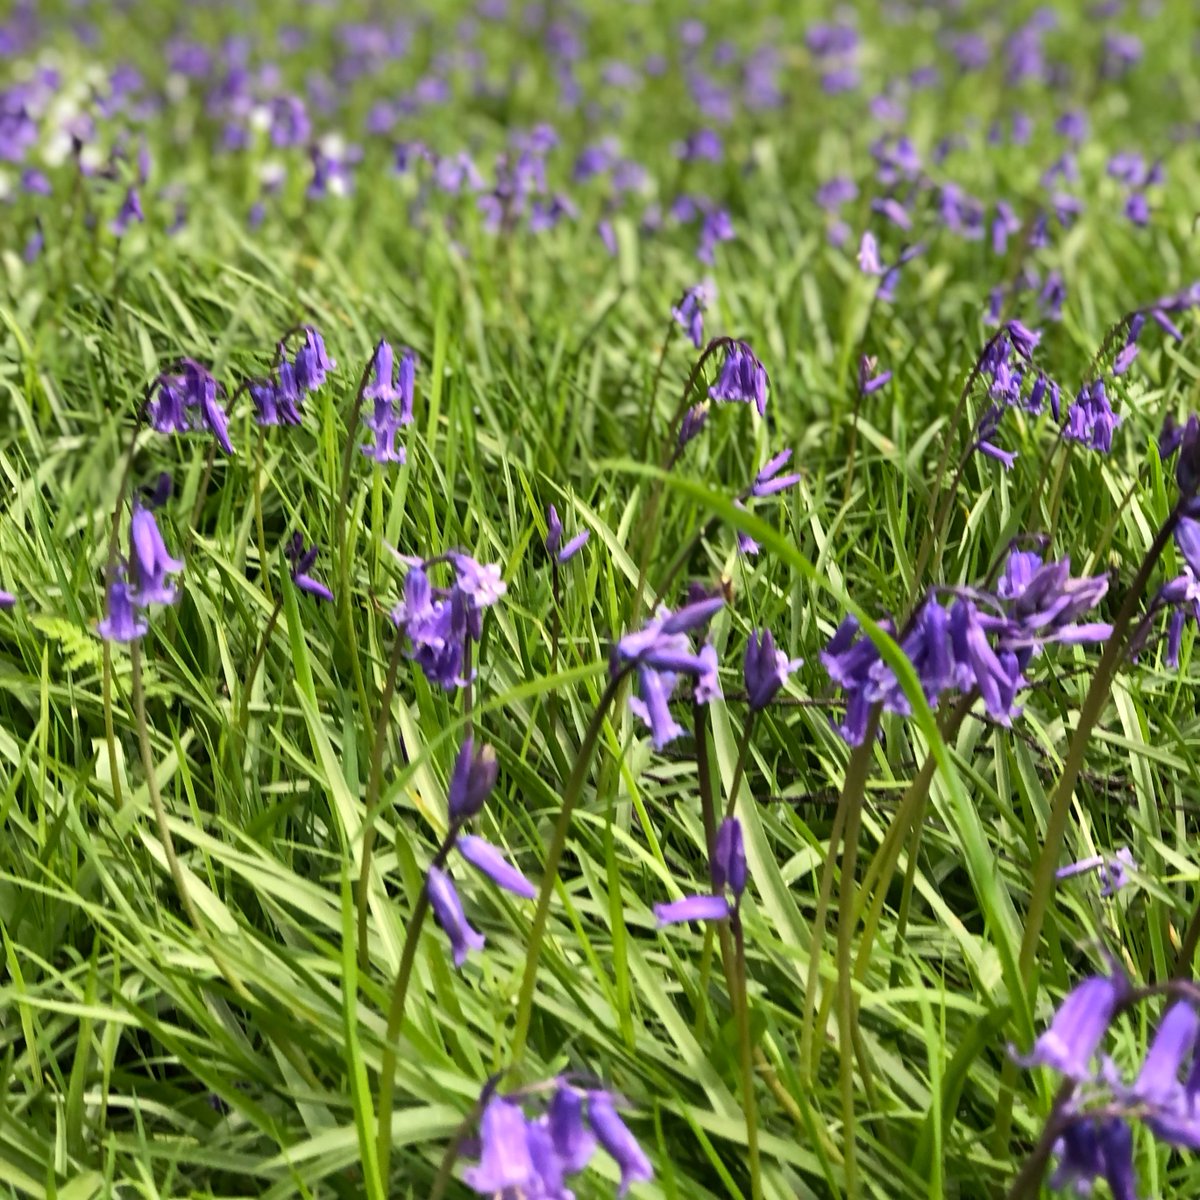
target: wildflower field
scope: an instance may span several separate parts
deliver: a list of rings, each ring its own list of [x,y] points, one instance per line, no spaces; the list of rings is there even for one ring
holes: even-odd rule
[[[249,1197],[752,1200],[810,1197],[1193,1197],[1200,1189],[1200,849],[1200,729],[1193,648],[1200,607],[1200,10],[1189,0],[1032,4],[703,0],[427,0],[423,3],[15,0],[0,28],[0,1195],[38,1198]]]

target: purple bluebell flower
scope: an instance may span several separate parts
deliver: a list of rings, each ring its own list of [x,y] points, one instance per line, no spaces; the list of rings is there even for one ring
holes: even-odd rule
[[[718,244],[732,240],[735,236],[731,215],[724,208],[712,208],[704,214],[701,224],[697,257],[701,262],[711,265],[714,261],[715,248]]]
[[[561,565],[566,563],[578,553],[590,538],[590,531],[584,530],[569,539],[564,546],[561,542],[563,527],[555,507],[552,503],[547,509],[547,517],[548,531],[545,543],[547,553]]]
[[[872,394],[881,389],[889,383],[893,377],[892,371],[888,370],[875,374],[878,364],[876,359],[872,356],[862,355],[859,360],[857,382],[859,394],[864,397]]]
[[[711,302],[714,292],[711,284],[701,283],[688,289],[678,303],[671,310],[671,315],[678,324],[686,330],[693,345],[698,349],[703,345],[703,319],[704,311]]]
[[[723,820],[716,834],[713,857],[709,867],[714,889],[720,892],[728,888],[739,902],[747,881],[747,866],[742,827],[737,818],[730,817]]]
[[[657,924],[661,928],[671,924],[688,923],[694,921],[718,921],[727,919],[731,913],[731,906],[729,900],[721,894],[687,896],[678,901],[654,905],[654,912]]]
[[[460,834],[455,847],[464,859],[503,889],[525,899],[535,899],[538,890],[518,869],[510,864],[496,847],[477,835]]]
[[[0,611],[10,611],[16,606],[17,598],[15,594],[0,589]]]
[[[584,1097],[574,1088],[561,1083],[556,1089],[547,1110],[547,1124],[554,1148],[565,1173],[572,1174],[582,1170],[593,1157],[597,1140],[586,1125]]]
[[[265,427],[277,426],[282,423],[278,393],[274,380],[269,378],[251,381],[247,387],[254,407],[256,424]]]
[[[1030,329],[1018,320],[1010,320],[1005,327],[1013,347],[1019,356],[1027,361],[1031,359],[1034,351],[1041,340],[1041,333]]]
[[[617,1164],[621,1176],[618,1197],[627,1195],[631,1183],[638,1181],[650,1181],[653,1177],[653,1169],[632,1133],[617,1114],[611,1098],[605,1091],[593,1091],[588,1094],[587,1104],[589,1124],[601,1146]]]
[[[743,667],[748,702],[751,711],[759,711],[767,706],[779,691],[788,676],[802,664],[802,659],[789,659],[784,652],[776,648],[771,630],[764,628],[760,634],[757,630],[751,632],[747,642]]]
[[[330,602],[334,599],[332,592],[325,584],[308,574],[317,559],[319,549],[316,544],[306,549],[301,534],[297,531],[285,546],[285,553],[291,564],[290,573],[293,584],[299,589],[319,599]]]
[[[392,347],[384,338],[377,343],[373,353],[369,378],[362,390],[363,400],[381,400],[389,404],[398,396],[394,376],[394,353]]]
[[[1083,385],[1075,400],[1068,409],[1062,433],[1063,437],[1103,453],[1111,451],[1113,435],[1123,419],[1114,412],[1107,395],[1103,380],[1097,379],[1088,384]]]
[[[1093,1059],[1127,989],[1125,979],[1115,976],[1098,976],[1086,979],[1067,995],[1055,1014],[1048,1029],[1038,1037],[1030,1053],[1024,1056],[1014,1053],[1013,1058],[1023,1067],[1048,1066],[1067,1078],[1080,1082],[1094,1078]]]
[[[185,378],[178,375],[164,375],[157,380],[154,392],[146,407],[146,417],[157,432],[166,434],[187,432],[190,428],[187,416],[188,399],[185,390]]]
[[[980,419],[976,432],[976,439],[972,446],[973,450],[999,462],[1007,469],[1011,469],[1017,458],[1016,452],[1005,451],[991,440],[999,427],[1004,411],[1003,406],[992,404]]]
[[[488,1197],[513,1195],[525,1192],[536,1176],[528,1142],[526,1117],[519,1106],[506,1098],[494,1094],[487,1102],[480,1123],[480,1162],[464,1171],[464,1181],[475,1191]]]
[[[393,463],[403,465],[408,460],[405,447],[397,445],[396,441],[401,429],[401,421],[390,399],[381,398],[374,401],[373,410],[362,417],[363,423],[371,433],[373,439],[359,448],[363,454],[381,465]]]
[[[768,378],[764,367],[746,343],[738,341],[727,345],[725,358],[716,383],[708,389],[709,399],[720,402],[754,403],[760,416],[765,416],[768,396]]]
[[[1115,1117],[1100,1119],[1088,1116],[1078,1116],[1071,1120],[1056,1146],[1060,1161],[1050,1183],[1057,1190],[1073,1187],[1080,1195],[1089,1192],[1093,1181],[1102,1177],[1108,1184],[1113,1200],[1138,1200],[1132,1158],[1132,1135],[1125,1122]]]
[[[448,789],[448,809],[451,822],[460,823],[478,815],[498,780],[499,766],[495,752],[489,744],[476,747],[473,737],[468,736],[464,741],[456,758]]]
[[[1179,1077],[1184,1064],[1191,1063],[1200,1031],[1200,1018],[1188,1001],[1180,1000],[1173,1003],[1164,1014],[1144,1059],[1136,1080],[1128,1093],[1128,1099],[1152,1105],[1164,1105],[1178,1102],[1182,1097],[1183,1088]]]
[[[304,327],[304,342],[296,353],[293,365],[297,383],[304,392],[314,391],[324,383],[327,373],[335,367],[336,363],[329,358],[322,336],[312,325]]]
[[[194,414],[193,418],[196,427],[205,429],[212,433],[219,446],[227,454],[233,454],[234,450],[228,434],[228,417],[218,397],[222,389],[210,372],[198,363],[189,360],[185,365],[184,374],[185,401]]]
[[[1149,222],[1151,214],[1149,204],[1145,194],[1139,191],[1133,191],[1127,198],[1124,210],[1127,217],[1135,226],[1142,227],[1146,226]]]
[[[874,199],[871,204],[872,211],[879,213],[899,229],[906,231],[912,229],[912,219],[907,209],[894,197],[887,197]]]
[[[862,235],[857,256],[857,261],[860,269],[864,274],[877,276],[883,274],[884,269],[879,257],[876,239],[870,231],[865,231]]]
[[[638,675],[638,694],[630,698],[630,708],[650,729],[655,748],[660,750],[684,731],[670,713],[669,703],[680,673],[706,677],[710,667],[692,648],[686,633],[706,623],[723,604],[723,599],[718,596],[693,603],[672,614],[664,608],[653,617],[642,630],[623,636],[613,649],[614,668],[636,664]]]
[[[172,557],[167,550],[153,512],[135,503],[131,519],[130,540],[137,590],[134,598],[139,606],[144,607],[153,604],[172,604],[178,591],[166,578],[183,570],[183,561]]]
[[[1091,872],[1098,872],[1101,880],[1100,895],[1107,898],[1117,893],[1128,883],[1130,870],[1135,866],[1132,854],[1128,847],[1123,847],[1111,858],[1096,855],[1067,865],[1056,871],[1056,878],[1060,880]]]
[[[677,449],[680,450],[696,437],[706,424],[710,410],[710,402],[706,400],[688,408],[681,420],[677,438]]]
[[[693,693],[694,703],[702,705],[710,703],[723,697],[718,671],[718,661],[715,648],[711,643],[706,643],[697,655],[700,665]]]
[[[1139,346],[1135,343],[1129,343],[1115,357],[1113,365],[1113,373],[1116,377],[1122,375],[1129,369],[1139,352]]]
[[[1047,319],[1056,321],[1061,319],[1063,305],[1066,298],[1066,286],[1062,274],[1056,270],[1048,272],[1038,297],[1038,301]]]
[[[468,924],[459,896],[451,878],[446,872],[436,867],[430,866],[426,881],[426,891],[435,920],[450,940],[455,965],[460,968],[471,950],[481,950],[485,944],[485,938]]]
[[[148,623],[136,613],[130,586],[118,575],[109,583],[106,600],[106,616],[97,624],[97,632],[104,640],[128,643],[140,638],[148,632]]]
[[[130,187],[127,191],[121,206],[111,223],[110,228],[117,237],[123,236],[133,222],[144,223],[145,217],[139,193],[135,187]]]
[[[779,473],[792,457],[792,451],[789,447],[771,459],[758,471],[750,490],[751,495],[761,499],[792,487],[801,480],[802,474],[796,473],[780,476]]]

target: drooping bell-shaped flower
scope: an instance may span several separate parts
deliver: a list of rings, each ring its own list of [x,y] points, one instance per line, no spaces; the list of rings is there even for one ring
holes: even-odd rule
[[[436,922],[450,940],[455,965],[460,968],[471,950],[481,950],[485,944],[485,938],[468,924],[458,893],[449,874],[439,868],[430,866],[427,876],[426,886],[429,902]]]
[[[463,1177],[468,1186],[477,1192],[489,1197],[525,1194],[535,1175],[527,1137],[527,1119],[518,1104],[499,1096],[493,1096],[486,1105],[480,1123],[480,1160],[478,1165],[467,1169]]]
[[[1049,1027],[1038,1037],[1029,1055],[1013,1055],[1020,1066],[1048,1066],[1070,1079],[1080,1082],[1093,1078],[1093,1060],[1126,991],[1125,980],[1112,976],[1097,976],[1084,980],[1066,996],[1053,1018]]]
[[[173,603],[177,594],[175,586],[168,581],[167,576],[181,572],[185,563],[172,557],[167,550],[153,512],[139,504],[135,504],[131,518],[130,537],[133,565],[137,587],[136,602],[142,606]]]
[[[767,706],[775,696],[788,676],[802,664],[802,659],[789,659],[783,651],[777,649],[770,630],[765,628],[760,632],[752,631],[747,642],[743,667],[744,679],[749,706],[752,711],[759,711]]]
[[[328,371],[332,370],[337,364],[329,358],[321,334],[312,326],[306,326],[304,330],[305,340],[296,353],[294,361],[296,380],[300,388],[308,393],[315,390],[324,383]]]
[[[537,895],[537,889],[520,871],[506,860],[499,849],[484,839],[475,835],[461,834],[457,839],[456,848],[464,859],[502,888],[524,899],[534,899]]]
[[[631,1132],[618,1115],[610,1097],[606,1092],[594,1091],[588,1095],[588,1115],[591,1128],[603,1149],[612,1157],[619,1169],[621,1177],[618,1196],[622,1197],[626,1195],[631,1184],[636,1181],[650,1181],[653,1177],[652,1166]]]
[[[148,630],[148,623],[138,616],[129,585],[120,576],[112,578],[107,590],[106,615],[97,625],[97,633],[106,640],[127,643],[143,637]]]
[[[469,735],[464,741],[456,758],[448,790],[448,808],[451,822],[458,823],[478,815],[495,786],[500,769],[494,749],[488,745],[476,746],[473,738]]]

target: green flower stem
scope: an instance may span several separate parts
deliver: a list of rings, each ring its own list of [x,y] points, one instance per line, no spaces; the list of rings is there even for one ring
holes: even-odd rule
[[[855,968],[855,979],[861,982],[865,977],[871,950],[886,903],[886,899],[899,858],[901,844],[906,833],[913,832],[900,907],[896,941],[902,941],[906,924],[908,903],[915,877],[915,864],[930,786],[936,769],[936,757],[928,752],[920,769],[907,789],[883,841],[865,871],[859,892],[863,897],[871,896],[869,905],[860,905],[855,920],[863,919],[863,906],[866,910]],[[938,731],[945,742],[952,738],[978,698],[977,692],[973,689],[944,717]],[[894,956],[893,965],[900,960]]]
[[[262,496],[262,478],[264,443],[263,426],[256,425],[254,470],[252,480],[256,534],[263,588],[269,602],[274,600],[271,587],[266,544]]]
[[[105,638],[103,645],[102,699],[106,742],[114,807],[120,809],[123,805],[123,791],[121,786],[114,728],[112,686],[113,675],[111,645]]]
[[[388,724],[403,651],[403,638],[397,635],[390,655],[373,738],[362,833],[361,861],[357,892],[357,945],[360,966],[365,969],[369,962],[367,926],[371,870],[375,837],[375,823],[377,818],[382,781],[383,758]]]
[[[132,676],[132,697],[140,751],[147,788],[155,818],[160,839],[175,888],[188,918],[220,973],[240,999],[253,1004],[253,998],[238,978],[231,972],[210,936],[191,897],[184,874],[175,849],[158,783],[146,712],[140,650],[137,640],[130,644]]]
[[[653,378],[650,396],[647,403],[639,442],[638,459],[645,459],[653,423],[653,419],[662,378],[664,372],[666,359],[677,328],[673,316],[668,322],[666,333]]]
[[[734,814],[741,783],[744,775],[751,739],[757,716],[757,710],[751,709],[748,713],[738,749],[738,753],[725,812],[726,819],[732,818]]]
[[[705,835],[707,858],[710,864],[715,854],[717,826],[708,743],[708,705],[693,704],[698,784]],[[711,973],[714,942],[719,935],[723,968],[731,1003],[734,1003],[733,977],[734,949],[728,928],[722,923],[707,922],[696,995],[696,1007],[692,1030],[698,1039],[703,1032],[707,1010],[705,1002]]]
[[[869,715],[863,740],[850,756],[830,835],[829,844],[820,880],[806,983],[800,1045],[799,1066],[802,1079],[812,1083],[820,1051],[814,1052],[817,1017],[816,1009],[827,914],[831,897],[838,844],[847,825],[849,808],[861,803],[882,708],[878,704],[873,706]],[[848,1180],[854,1155],[852,1144],[848,1139],[846,1150]],[[848,1052],[848,1043],[842,1052]]]
[[[268,645],[282,612],[283,598],[282,593],[276,601],[260,638],[241,690],[241,705],[237,725],[240,743],[244,743],[248,722],[248,710],[253,687]]]
[[[740,1058],[752,1200],[761,1200],[763,1194],[758,1137],[758,1121],[755,1091],[755,1075],[749,1016],[744,932],[739,909],[735,907],[730,917],[734,946],[734,965],[731,996],[738,1025]]]
[[[1020,964],[1025,985],[1029,984],[1040,935],[1055,883],[1055,871],[1069,816],[1071,802],[1092,731],[1099,719],[1109,695],[1113,678],[1123,657],[1127,631],[1151,576],[1181,517],[1181,509],[1178,504],[1171,512],[1156,536],[1125,596],[1086,696],[1071,740],[1061,776],[1050,802],[1050,811],[1041,851],[1036,864],[1020,957]]]
[[[1036,861],[1018,964],[1024,985],[1028,990],[1033,976],[1037,950],[1056,881],[1055,873],[1067,827],[1074,791],[1080,775],[1091,733],[1104,710],[1117,669],[1125,654],[1126,633],[1151,576],[1182,515],[1181,502],[1174,507],[1157,534],[1123,600],[1080,711],[1058,783],[1052,795],[1042,849]],[[1011,1066],[1006,1065],[997,1105],[994,1146],[1006,1149],[1011,1123],[1013,1096]],[[1029,995],[1030,1005],[1036,997]]]
[[[660,475],[655,477],[643,520],[644,533],[639,560],[639,572],[630,624],[635,624],[641,612],[649,562],[656,540],[659,522],[658,517],[667,475],[678,460],[680,449],[675,443],[679,424],[687,410],[689,400],[706,362],[719,349],[733,344],[737,340],[730,337],[719,337],[711,340],[698,357],[685,383],[680,400],[669,427],[668,440],[664,446]],[[665,589],[665,583],[659,594]]]
[[[937,468],[934,475],[935,487],[930,499],[929,512],[937,514],[932,526],[928,526],[920,547],[914,572],[913,591],[913,602],[921,591],[924,573],[934,549],[934,544],[940,540],[942,523],[948,514],[958,482],[950,490],[943,501],[943,485],[950,458],[955,433],[966,407],[972,389],[979,376],[983,359],[1005,331],[1003,327],[991,338],[975,361],[962,388],[944,435]]]
[[[422,928],[430,908],[426,883],[424,878],[410,918],[387,1016],[386,1031],[380,1065],[377,1142],[380,1186],[384,1195],[390,1195],[389,1179],[392,1115],[394,1106],[397,1051],[405,1014],[406,1000]],[[460,824],[452,823],[431,864],[431,868],[442,869],[457,837]]]
[[[523,1057],[532,1013],[533,998],[542,944],[544,940],[552,892],[556,882],[573,812],[580,798],[589,766],[609,709],[630,670],[627,666],[610,678],[588,725],[566,788],[561,808],[548,851],[536,910],[527,945],[525,969],[518,997],[516,1023],[512,1040],[511,1061],[515,1064]]]
[[[844,1147],[845,1195],[853,1200],[859,1193],[857,1167],[854,1068],[857,1038],[852,969],[852,940],[855,924],[857,862],[866,780],[874,739],[869,728],[864,742],[866,753],[852,757],[842,794],[846,807],[839,889],[836,959],[837,969],[838,1062],[842,1109],[842,1134]],[[867,1061],[863,1057],[859,1062],[865,1081],[867,1074]],[[829,856],[831,861],[835,851],[831,844]]]

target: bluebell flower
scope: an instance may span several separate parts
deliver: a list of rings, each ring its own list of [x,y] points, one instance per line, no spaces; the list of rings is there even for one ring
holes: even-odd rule
[[[167,434],[187,432],[190,428],[187,416],[187,399],[184,388],[185,382],[181,375],[164,375],[157,380],[153,394],[146,407],[146,417],[157,432]]]
[[[1107,395],[1103,380],[1098,379],[1083,386],[1068,410],[1063,432],[1063,438],[1081,443],[1089,448],[1105,453],[1111,451],[1113,436],[1122,419],[1113,410]]]
[[[693,921],[725,920],[730,916],[731,908],[729,900],[722,894],[702,895],[687,896],[677,901],[654,905],[654,913],[659,928],[672,924],[686,923]]]
[[[450,940],[455,965],[460,968],[471,950],[481,950],[485,944],[485,937],[473,929],[467,922],[460,898],[449,874],[439,868],[431,866],[428,871],[425,885],[430,905],[436,922]]]
[[[0,589],[0,611],[10,611],[15,607],[17,599],[16,595],[7,591]]]
[[[563,546],[561,542],[563,527],[555,506],[551,503],[547,508],[547,536],[545,542],[546,552],[561,565],[569,561],[580,551],[590,538],[590,531],[584,530],[574,536]]]
[[[871,231],[865,231],[862,235],[857,256],[857,261],[860,269],[864,274],[878,276],[883,274],[884,269],[879,258],[877,241]]]
[[[750,490],[752,495],[758,498],[766,497],[793,486],[800,481],[803,476],[799,473],[792,473],[782,476],[778,474],[792,457],[792,449],[787,449],[770,459],[758,472]]]
[[[708,704],[723,697],[718,671],[718,661],[715,647],[710,643],[704,643],[697,657],[700,664],[700,669],[697,674],[693,695],[694,703],[700,705]]]
[[[710,873],[714,888],[722,892],[727,886],[736,901],[741,899],[747,880],[747,865],[742,827],[738,818],[728,817],[723,820],[716,834],[713,856],[710,865]]]
[[[472,737],[468,736],[464,741],[456,757],[448,789],[448,809],[451,822],[456,824],[478,815],[495,786],[499,772],[499,765],[494,749],[486,744],[477,747]]]
[[[394,352],[387,340],[381,339],[377,344],[373,352],[370,376],[362,391],[363,400],[385,401],[390,404],[398,395],[394,379]]]
[[[1138,1200],[1132,1158],[1132,1135],[1125,1122],[1116,1117],[1101,1119],[1084,1116],[1071,1121],[1056,1146],[1061,1160],[1051,1180],[1051,1186],[1056,1189],[1074,1187],[1081,1193],[1087,1192],[1095,1179],[1102,1178],[1107,1182],[1114,1200]]]
[[[872,394],[881,389],[889,383],[893,377],[893,373],[889,370],[877,373],[877,361],[874,357],[863,355],[859,361],[857,380],[859,394],[864,397]]]
[[[268,378],[249,382],[247,389],[254,407],[256,423],[263,427],[277,426],[282,423],[278,394],[274,380]]]
[[[1200,1020],[1190,1002],[1179,1000],[1170,1005],[1163,1017],[1147,1052],[1136,1080],[1127,1093],[1127,1099],[1154,1106],[1183,1103],[1183,1087],[1180,1077],[1183,1066],[1192,1062],[1200,1029]]]
[[[1125,887],[1129,880],[1129,871],[1135,867],[1133,856],[1128,847],[1123,847],[1114,856],[1107,858],[1098,854],[1060,868],[1056,872],[1056,878],[1060,880],[1095,871],[1099,873],[1101,880],[1100,895],[1105,898],[1110,897]]]
[[[768,379],[766,370],[745,342],[734,342],[726,347],[726,355],[716,383],[708,389],[709,399],[720,402],[754,403],[760,416],[765,416],[768,393]]]
[[[748,703],[751,711],[759,711],[767,706],[775,696],[788,676],[802,664],[803,659],[789,659],[786,653],[776,648],[771,630],[764,628],[760,634],[757,630],[752,631],[747,641],[744,659],[743,671]]]
[[[291,564],[290,572],[292,581],[297,588],[319,599],[330,602],[334,599],[333,594],[326,585],[309,574],[318,556],[318,548],[316,544],[306,549],[301,535],[298,531],[285,546],[285,553]]]
[[[148,623],[137,614],[132,593],[127,583],[118,575],[108,584],[105,617],[97,624],[97,631],[104,640],[128,643],[140,638],[148,632]]]
[[[168,581],[168,576],[183,571],[183,561],[172,557],[167,550],[153,512],[139,504],[134,504],[130,528],[130,542],[137,589],[135,599],[139,606],[174,603],[177,592],[175,586]]]
[[[581,1170],[589,1163],[596,1146],[596,1139],[586,1124],[584,1098],[575,1088],[560,1083],[555,1090],[547,1111],[547,1124],[554,1148],[566,1174],[572,1174]]]
[[[703,345],[703,325],[704,311],[712,301],[713,289],[711,284],[701,283],[688,289],[678,303],[670,309],[672,317],[687,333],[694,347],[698,349]]]
[[[480,1162],[464,1171],[464,1180],[474,1191],[490,1197],[524,1193],[534,1179],[534,1167],[528,1144],[526,1117],[521,1107],[509,1100],[497,1095],[490,1098],[484,1109],[480,1124]]]
[[[1048,1029],[1039,1036],[1028,1055],[1013,1054],[1020,1066],[1049,1066],[1067,1078],[1080,1082],[1094,1078],[1093,1059],[1128,988],[1125,979],[1115,976],[1098,976],[1086,979],[1068,994],[1055,1014]]]
[[[631,1183],[638,1181],[650,1181],[653,1177],[653,1169],[631,1132],[618,1115],[609,1094],[601,1091],[593,1091],[588,1094],[587,1112],[590,1126],[601,1146],[617,1164],[621,1177],[618,1196],[622,1197],[627,1194]]]
[[[132,223],[143,223],[145,218],[140,196],[136,188],[131,186],[127,191],[120,208],[110,225],[112,232],[118,237],[123,236]]]
[[[314,391],[324,383],[327,373],[337,365],[329,358],[322,336],[312,325],[304,326],[304,342],[297,351],[293,363],[297,383],[304,392]]]
[[[477,835],[460,834],[456,842],[456,849],[464,859],[487,876],[500,887],[522,898],[535,899],[538,890],[518,869],[510,864],[496,847]]]

